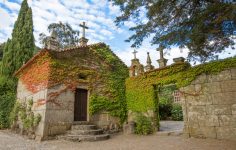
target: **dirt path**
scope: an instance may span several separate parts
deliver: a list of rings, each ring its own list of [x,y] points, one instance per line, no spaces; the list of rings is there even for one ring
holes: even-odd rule
[[[148,136],[126,135],[118,135],[111,138],[110,140],[97,142],[87,142],[77,143],[64,141],[52,140],[53,141],[37,142],[32,140],[28,140],[19,135],[14,134],[7,131],[0,131],[0,150],[236,150],[236,141],[215,140],[211,139],[199,139],[189,138],[187,139],[180,136],[160,136],[154,135]]]

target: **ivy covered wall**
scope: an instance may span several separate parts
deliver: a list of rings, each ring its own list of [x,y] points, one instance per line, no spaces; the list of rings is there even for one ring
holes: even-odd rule
[[[71,122],[73,122],[74,96],[75,89],[84,86],[89,92],[89,113],[91,117],[102,112],[107,112],[111,116],[118,118],[121,124],[127,119],[127,109],[125,95],[125,80],[128,76],[128,69],[126,65],[111,51],[109,47],[103,43],[99,43],[83,47],[72,47],[58,52],[47,50],[43,50],[16,73],[24,87],[28,90],[23,93],[31,93],[34,98],[34,106],[39,107],[46,105],[46,111],[45,118],[42,118],[46,123],[47,133],[57,133],[55,127],[60,128],[59,119],[64,124]],[[45,89],[49,89],[47,91],[46,97],[37,99],[37,94]],[[56,122],[55,118],[48,116],[60,116]],[[68,117],[62,115],[72,116],[69,122]],[[66,126],[62,128],[65,130]]]
[[[148,111],[153,111],[158,118],[158,96],[154,90],[158,90],[157,86],[161,86],[171,84],[176,84],[177,88],[184,87],[188,85],[198,76],[203,73],[210,74],[216,74],[225,69],[228,68],[236,67],[236,57],[232,57],[234,58],[230,58],[218,61],[214,61],[207,63],[191,67],[189,63],[179,63],[168,66],[164,68],[160,68],[143,74],[135,77],[128,78],[126,81],[126,93],[127,107],[129,114],[136,113],[144,113],[148,114]],[[134,119],[132,115],[131,114],[131,119]]]

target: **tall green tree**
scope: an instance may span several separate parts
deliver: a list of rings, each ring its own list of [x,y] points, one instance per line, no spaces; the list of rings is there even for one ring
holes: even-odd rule
[[[0,44],[0,62],[2,60],[3,54],[5,43],[6,42]]]
[[[17,70],[21,67],[23,63],[27,62],[33,55],[35,48],[33,30],[32,10],[28,5],[27,0],[23,0],[19,13],[18,17],[14,25],[13,31],[12,34],[12,39],[7,42],[9,43],[6,44],[4,52],[6,51],[6,54],[3,55],[2,70],[2,74],[7,75],[5,76],[10,76]]]
[[[134,21],[137,25],[129,29],[135,33],[127,40],[128,42],[133,41],[132,47],[139,47],[145,38],[152,38],[151,44],[165,46],[163,47],[170,48],[171,46],[186,47],[190,50],[188,57],[191,60],[197,60],[204,61],[213,58],[217,53],[221,53],[226,48],[235,46],[232,36],[236,29],[236,4],[232,3],[225,3],[221,0],[110,0],[115,5],[119,6],[122,13],[116,19],[116,24],[121,25],[126,21]]]
[[[12,45],[12,41],[9,39],[8,39],[4,47],[3,54],[2,66],[1,71],[2,75],[7,75],[5,76],[11,75],[14,71],[15,66],[14,62],[14,58],[13,60],[15,54],[13,53],[12,48],[13,48]]]
[[[48,31],[51,32],[54,30],[56,33],[58,37],[57,36],[61,48],[64,48],[75,45],[79,42],[79,31],[73,29],[70,24],[66,23],[58,22],[60,23],[51,23],[48,27]],[[47,34],[43,33],[40,33],[40,39],[39,39],[41,44],[45,45],[47,42],[49,38],[50,37],[45,35]]]

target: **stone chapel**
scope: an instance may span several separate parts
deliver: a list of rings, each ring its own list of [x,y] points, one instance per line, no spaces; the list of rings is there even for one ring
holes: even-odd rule
[[[31,99],[33,100],[33,111],[40,114],[42,118],[35,132],[36,136],[42,139],[46,139],[51,136],[65,133],[73,127],[76,123],[83,124],[91,123],[106,130],[110,130],[121,127],[121,119],[118,117],[122,115],[120,111],[122,102],[125,101],[125,80],[128,76],[128,68],[112,51],[106,44],[102,43],[87,45],[88,39],[85,38],[85,31],[80,41],[80,45],[64,49],[60,49],[55,32],[53,31],[49,40],[44,49],[41,50],[18,70],[15,75],[18,77],[17,98],[19,102],[27,101]],[[102,130],[93,130],[93,134],[98,134]],[[86,29],[84,22],[81,26]]]

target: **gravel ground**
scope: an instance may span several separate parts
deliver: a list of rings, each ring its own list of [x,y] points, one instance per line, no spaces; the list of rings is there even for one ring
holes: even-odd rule
[[[53,140],[49,141],[39,142],[33,140],[29,140],[19,135],[10,132],[5,130],[0,130],[0,150],[236,150],[236,141],[217,140],[211,139],[205,139],[185,138],[181,136],[162,136],[152,135],[148,136],[126,135],[122,135],[122,134],[114,136],[109,140],[96,142],[84,142],[78,143],[65,141]]]

